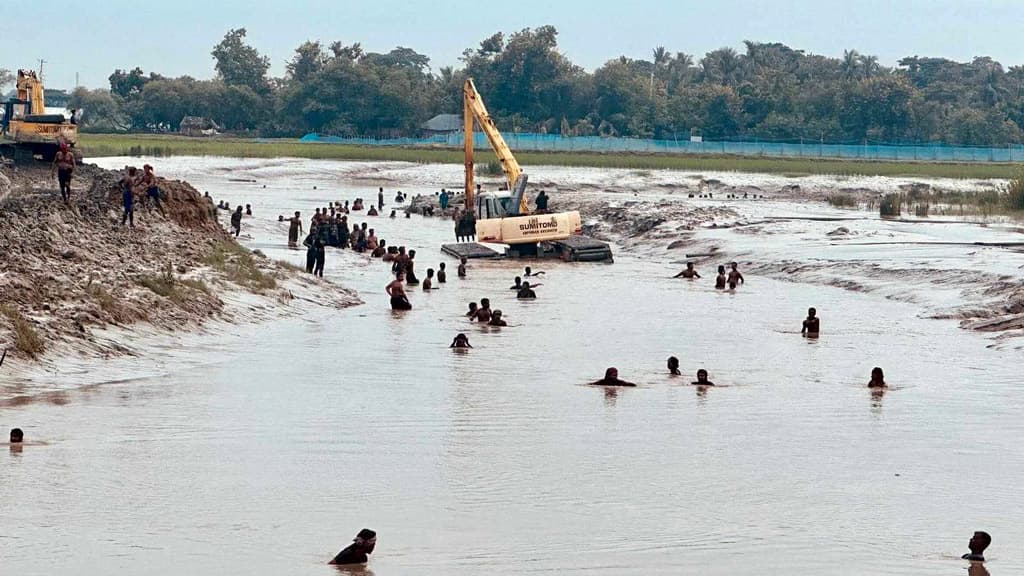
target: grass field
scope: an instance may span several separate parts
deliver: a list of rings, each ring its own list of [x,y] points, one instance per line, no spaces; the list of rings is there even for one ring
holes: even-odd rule
[[[640,169],[665,169],[703,171],[732,171],[779,174],[797,176],[816,174],[843,175],[941,177],[976,179],[997,178],[1008,179],[1020,175],[1023,167],[1018,164],[990,163],[948,163],[863,161],[839,159],[802,159],[732,156],[578,152],[517,152],[516,157],[522,165],[545,165]],[[163,135],[80,134],[78,143],[85,157],[120,156],[211,156],[268,158],[291,157],[318,159],[383,161],[401,161],[421,163],[463,163],[462,150],[444,148],[422,148],[304,143],[294,140],[282,139],[259,141],[216,137],[210,139]],[[477,163],[494,162],[494,155],[488,152],[478,152]]]

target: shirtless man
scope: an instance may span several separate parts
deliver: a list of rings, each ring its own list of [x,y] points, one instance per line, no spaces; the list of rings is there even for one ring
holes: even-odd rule
[[[991,543],[991,537],[987,532],[981,531],[975,531],[969,542],[969,553],[962,556],[962,559],[974,562],[985,562],[984,552]]]
[[[469,349],[473,348],[470,344],[467,336],[463,333],[459,333],[453,340],[452,345],[451,343],[450,348],[454,348]]]
[[[386,241],[382,239],[379,242],[376,248],[371,252],[371,257],[375,258],[379,258],[383,257],[386,253]]]
[[[407,284],[412,285],[417,285],[421,283],[415,275],[414,268],[414,259],[416,254],[416,250],[409,250],[405,265],[405,272],[407,279]]]
[[[301,219],[301,215],[299,211],[296,211],[293,217],[288,220],[289,224],[288,243],[289,248],[298,248],[298,238],[300,233],[303,233],[303,227]]]
[[[492,314],[490,306],[490,302],[488,298],[483,298],[480,302],[480,306],[477,311],[476,316],[477,320],[484,323],[488,322],[492,318]]]
[[[679,368],[679,359],[673,356],[670,356],[667,361],[667,365],[669,372],[671,376],[678,376],[682,374]]]
[[[737,262],[731,262],[730,265],[731,269],[728,273],[727,281],[730,289],[735,289],[738,284],[744,284],[745,282],[743,275],[738,270],[738,266]]]
[[[472,319],[476,318],[478,310],[479,310],[477,302],[470,302],[468,306],[468,311],[465,315],[465,317]]]
[[[606,369],[604,378],[590,383],[589,385],[600,386],[618,386],[633,387],[637,385],[634,383],[618,379],[618,368],[610,367]]]
[[[368,560],[368,555],[372,554],[376,543],[376,533],[372,530],[366,529],[362,529],[357,535],[352,544],[340,551],[328,564],[333,565],[366,564]]]
[[[396,275],[395,280],[388,284],[385,289],[386,293],[390,296],[391,308],[394,310],[411,310],[412,306],[407,297],[403,286],[405,278],[403,272],[399,271]]]
[[[57,175],[61,195],[63,200],[66,204],[70,202],[72,176],[76,163],[74,153],[70,151],[68,143],[62,140],[59,145],[59,149],[55,155],[51,167],[51,176]]]
[[[871,379],[868,384],[868,388],[888,388],[887,383],[885,382],[883,370],[879,367],[874,367],[871,372]]]
[[[428,268],[426,276],[422,283],[422,288],[425,292],[436,288],[432,287],[435,270],[433,268]]]
[[[808,316],[803,322],[801,334],[810,337],[817,337],[819,334],[820,324],[819,319],[816,315],[816,309],[812,307],[808,309]]]
[[[524,275],[527,279],[532,276],[540,276],[546,273],[542,271],[533,272],[530,266],[526,266],[524,271]]]
[[[466,267],[467,259],[464,257],[460,257],[460,264],[457,269],[458,277],[461,278],[466,278]]]
[[[506,327],[507,323],[503,318],[503,312],[499,309],[495,309],[492,313],[491,319],[488,323],[489,326]]]
[[[715,384],[708,380],[708,374],[707,370],[703,369],[699,369],[697,372],[697,381],[693,382],[692,381],[692,385],[701,386],[714,386]]]
[[[531,284],[528,282],[523,282],[522,287],[517,293],[517,299],[536,299],[537,296],[534,290],[531,289]]]
[[[677,278],[682,277],[687,279],[702,278],[696,271],[692,262],[687,262],[685,269],[672,278]]]
[[[725,266],[721,265],[718,268],[718,275],[716,276],[716,280],[715,289],[722,290],[726,289],[727,278],[726,273]]]
[[[438,283],[446,283],[446,263],[443,262],[439,264],[439,268],[437,273],[437,277]]]

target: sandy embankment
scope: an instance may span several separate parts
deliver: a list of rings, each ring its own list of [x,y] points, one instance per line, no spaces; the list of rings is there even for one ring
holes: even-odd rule
[[[57,374],[72,373],[80,385],[117,376],[103,372],[118,362],[95,362],[133,356],[145,359],[152,354],[174,357],[175,340],[169,334],[197,334],[221,324],[244,324],[297,313],[305,303],[335,308],[360,303],[354,292],[313,278],[238,245],[220,225],[206,200],[186,182],[161,180],[166,217],[138,199],[135,229],[121,227],[121,196],[116,186],[117,173],[86,165],[76,171],[72,204],[63,206],[47,167],[35,165],[4,169],[4,197],[0,202],[0,349],[10,350],[2,369],[2,378],[36,380]],[[182,353],[174,361],[188,364],[188,354]]]

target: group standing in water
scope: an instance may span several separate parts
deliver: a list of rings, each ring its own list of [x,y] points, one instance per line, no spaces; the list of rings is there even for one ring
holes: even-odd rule
[[[729,290],[735,290],[740,284],[744,284],[745,280],[742,274],[738,269],[738,262],[730,262],[728,272],[724,265],[718,265],[715,288],[719,290],[724,290],[728,287]],[[695,268],[693,262],[687,262],[686,267],[672,278],[682,278],[692,280],[702,278]]]

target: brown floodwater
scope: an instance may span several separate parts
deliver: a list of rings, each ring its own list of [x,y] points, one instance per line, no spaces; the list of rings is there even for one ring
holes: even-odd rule
[[[0,405],[0,428],[23,427],[30,438],[50,443],[0,455],[0,574],[332,575],[325,562],[365,526],[378,531],[378,546],[365,573],[381,576],[416,574],[858,574],[963,575],[967,539],[978,528],[994,534],[988,569],[995,576],[1024,571],[1022,505],[1024,414],[1019,351],[988,349],[989,341],[950,322],[921,318],[918,306],[874,295],[750,276],[734,294],[714,290],[711,267],[698,282],[667,279],[679,270],[620,250],[613,265],[533,263],[546,271],[536,302],[517,302],[509,288],[523,261],[471,262],[468,279],[456,279],[455,263],[437,250],[452,235],[450,221],[366,218],[386,241],[417,249],[418,274],[447,261],[450,281],[429,294],[411,288],[412,312],[392,313],[383,290],[390,268],[347,251],[328,250],[326,277],[358,290],[366,304],[343,310],[314,309],[299,317],[248,327],[224,326],[201,366],[63,391],[58,402],[41,399]],[[285,248],[286,230],[275,218],[299,208],[305,217],[331,200],[376,197],[375,188],[330,179],[331,163],[295,162],[304,172],[262,172],[254,161],[244,163],[258,184],[228,182],[240,174],[212,161],[162,159],[164,173],[186,177],[218,198],[254,204],[257,216],[242,223],[246,245],[301,264],[305,253]],[[492,330],[461,318],[468,302],[484,297],[504,311],[510,327]],[[608,390],[586,386],[612,365],[637,388]],[[823,333],[816,341],[798,336],[808,306],[818,307]],[[893,389],[878,397],[864,388],[873,366],[882,366]],[[688,384],[702,367],[720,387],[700,390]],[[475,349],[457,353],[446,347],[458,332],[466,333]],[[667,356],[679,356],[685,376],[669,378],[664,367]],[[32,382],[19,386],[17,395],[32,397]]]

